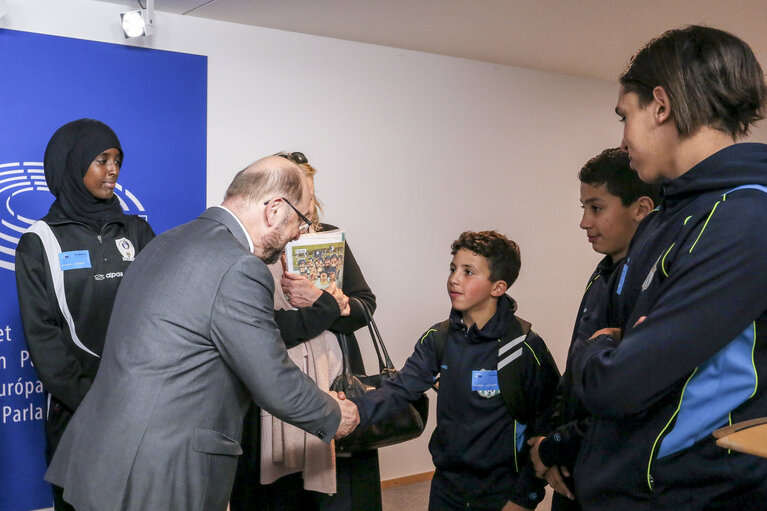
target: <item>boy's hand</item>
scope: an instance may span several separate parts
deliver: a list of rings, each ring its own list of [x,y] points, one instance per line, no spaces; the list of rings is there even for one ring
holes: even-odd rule
[[[538,448],[540,443],[545,437],[540,437],[530,438],[527,442],[531,447],[530,452],[530,458],[536,473],[536,476],[547,481],[552,488],[559,493],[571,499],[575,499],[572,492],[564,481],[564,477],[569,477],[571,472],[565,467],[560,467],[556,466],[548,467],[544,465],[540,457]]]
[[[609,327],[611,328],[604,328],[599,330],[592,335],[589,340],[591,340],[601,335],[606,335],[610,337],[616,341],[620,341],[622,336],[622,330],[619,328],[615,328]]]
[[[510,501],[508,501],[504,506],[501,511],[533,511],[529,508],[525,508],[521,506]]]
[[[530,458],[537,477],[541,479],[545,479],[545,474],[549,467],[543,464],[539,454],[538,448],[540,443],[545,437],[542,436],[531,438],[526,443],[531,446],[530,453]]]
[[[566,467],[551,466],[545,473],[545,478],[549,485],[557,492],[574,501],[574,496],[572,492],[565,482],[563,477],[569,477],[570,474]]]
[[[618,328],[608,327],[599,330],[592,335],[589,340],[591,340],[601,335],[606,335],[616,341],[620,341],[622,337],[622,330]],[[646,316],[641,316],[636,322],[634,326],[636,326],[643,322],[646,318]]]

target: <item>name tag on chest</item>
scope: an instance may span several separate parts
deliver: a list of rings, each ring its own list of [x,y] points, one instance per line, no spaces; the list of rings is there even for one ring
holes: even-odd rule
[[[472,391],[490,391],[499,390],[497,374],[497,370],[474,370],[472,373]]]
[[[87,250],[80,250],[76,251],[63,252],[59,254],[60,269],[64,271],[76,269],[91,268],[91,263],[89,253]]]

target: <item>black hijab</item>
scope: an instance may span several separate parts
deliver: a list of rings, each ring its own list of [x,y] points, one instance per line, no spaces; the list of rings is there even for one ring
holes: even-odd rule
[[[80,119],[64,125],[55,132],[47,146],[44,158],[44,167],[46,182],[50,191],[56,198],[49,211],[49,215],[61,216],[90,226],[99,231],[107,223],[123,215],[119,200],[114,195],[109,199],[98,199],[89,192],[85,186],[83,178],[94,159],[107,149],[114,148],[118,149],[122,161],[123,153],[119,140],[111,128],[99,121],[91,119]]]

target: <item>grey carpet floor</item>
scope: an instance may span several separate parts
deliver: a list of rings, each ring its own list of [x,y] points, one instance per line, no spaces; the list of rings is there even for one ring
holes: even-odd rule
[[[390,487],[382,490],[382,505],[383,511],[426,511],[428,507],[430,480],[410,484]]]

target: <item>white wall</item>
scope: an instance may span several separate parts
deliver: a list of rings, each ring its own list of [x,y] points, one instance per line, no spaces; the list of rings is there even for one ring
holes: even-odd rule
[[[156,32],[151,42],[130,43],[159,49],[208,55],[208,204],[217,204],[234,173],[256,158],[281,150],[302,151],[319,170],[315,190],[326,205],[325,220],[346,228],[350,245],[379,301],[376,317],[396,364],[401,366],[419,335],[430,325],[446,317],[450,305],[445,292],[450,243],[463,230],[498,229],[519,242],[524,260],[521,276],[510,292],[520,303],[519,314],[533,323],[563,368],[570,331],[583,286],[599,257],[592,252],[580,230],[577,171],[588,158],[619,142],[621,128],[613,111],[617,84],[325,38],[158,13],[156,17]],[[84,0],[8,0],[9,14],[0,21],[1,27],[126,45],[118,25],[120,6]],[[432,470],[425,434],[420,440],[381,450],[381,478],[386,479]],[[373,370],[373,353],[368,350],[368,368]]]

